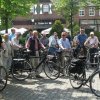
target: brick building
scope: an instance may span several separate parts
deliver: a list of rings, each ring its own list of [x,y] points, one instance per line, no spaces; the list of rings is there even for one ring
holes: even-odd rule
[[[74,16],[74,20],[78,22],[81,27],[84,27],[87,31],[96,30],[94,31],[99,31],[100,33],[100,10],[96,9],[96,7],[92,4],[91,3],[88,7],[80,9],[79,12],[80,13],[78,13]]]
[[[58,19],[62,21],[63,24],[65,24],[65,22],[64,18],[60,15],[57,14],[53,9],[53,8],[52,4],[50,0],[39,0],[39,2],[31,7],[31,9],[29,15],[25,16],[27,17],[22,17],[20,16],[15,18],[15,20],[13,22],[13,26],[18,28],[22,27],[29,28],[33,28],[38,30],[39,31],[40,31],[47,28],[51,27],[54,22],[54,21]],[[90,5],[86,8],[83,8],[79,10],[79,14],[78,12],[74,17],[74,21],[77,21],[78,22],[80,26],[84,27],[87,31],[89,31],[93,30],[98,31],[100,32],[100,10],[97,10],[93,4],[88,4]]]

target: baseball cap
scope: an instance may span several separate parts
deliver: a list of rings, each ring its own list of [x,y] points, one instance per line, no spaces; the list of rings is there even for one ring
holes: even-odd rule
[[[94,36],[94,32],[90,32],[90,36],[91,35],[93,34]]]

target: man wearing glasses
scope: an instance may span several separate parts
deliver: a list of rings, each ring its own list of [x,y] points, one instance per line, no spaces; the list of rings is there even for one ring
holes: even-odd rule
[[[59,41],[58,36],[56,32],[54,32],[53,37],[49,39],[49,54],[55,54],[59,48],[58,41]]]
[[[61,35],[61,39],[59,41],[59,46],[62,52],[61,54],[61,58],[62,66],[64,66],[64,57],[67,55],[69,55],[69,51],[71,50],[71,46],[70,42],[68,38],[66,38],[67,33],[66,32],[62,32]]]

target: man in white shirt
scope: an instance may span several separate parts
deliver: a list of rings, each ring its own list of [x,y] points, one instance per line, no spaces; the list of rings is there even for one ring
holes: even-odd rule
[[[14,38],[12,38],[12,42],[11,40],[12,44],[12,48],[14,53],[14,56],[18,56],[16,54],[18,53],[15,51],[20,49],[18,48],[22,48],[22,45],[19,44],[19,39],[21,35],[22,34],[18,32],[18,34],[17,32]]]
[[[19,43],[19,39],[21,35],[20,33],[16,33],[15,37],[12,39],[13,47],[14,50],[17,50],[22,47]]]
[[[50,39],[49,37],[49,53],[51,54],[55,54],[56,52],[59,48],[58,41],[59,41],[58,36],[56,32],[54,32],[53,37],[52,35]]]
[[[61,49],[62,53],[61,54],[61,58],[62,66],[64,66],[64,58],[65,56],[69,56],[69,51],[71,51],[71,46],[70,42],[68,38],[66,38],[66,32],[62,32],[61,35],[61,39],[59,41],[59,48]]]
[[[90,58],[91,62],[92,62],[91,58],[92,60],[93,56],[93,55],[90,54],[95,53],[98,51],[98,45],[99,41],[97,36],[94,36],[94,32],[90,32],[90,37],[87,37],[89,38],[85,41],[84,45],[89,47],[90,49],[89,48],[90,56],[91,59]]]

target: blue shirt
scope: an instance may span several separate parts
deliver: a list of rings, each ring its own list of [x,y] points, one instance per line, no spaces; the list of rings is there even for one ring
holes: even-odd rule
[[[78,37],[77,37],[80,45],[83,45],[87,38],[87,35],[85,34],[79,34]]]
[[[59,45],[67,49],[70,48],[71,48],[71,46],[69,41],[70,40],[66,38],[64,41],[62,38],[59,40]]]
[[[10,42],[12,39],[13,38],[15,37],[15,34],[10,34],[9,37]]]

